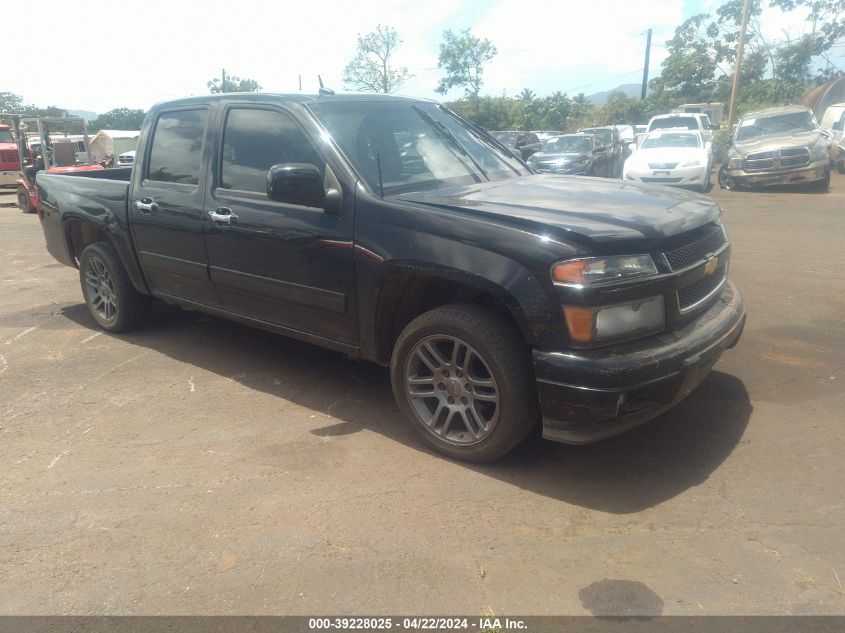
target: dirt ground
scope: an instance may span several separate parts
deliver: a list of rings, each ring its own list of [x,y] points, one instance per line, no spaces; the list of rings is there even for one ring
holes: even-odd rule
[[[738,348],[727,352],[703,386],[676,409],[637,431],[591,446],[570,447],[532,439],[503,461],[479,467],[453,462],[425,451],[396,413],[385,370],[321,349],[194,313],[160,306],[148,328],[123,337],[100,333],[83,305],[76,271],[58,264],[46,253],[37,217],[2,207],[0,217],[0,614],[640,614],[845,614],[845,459],[845,176],[835,175],[830,193],[714,191],[734,243],[731,275],[745,296],[750,320]]]

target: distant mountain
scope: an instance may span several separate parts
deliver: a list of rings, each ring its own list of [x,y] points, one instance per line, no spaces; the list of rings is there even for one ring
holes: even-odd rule
[[[587,100],[596,107],[600,107],[605,104],[610,93],[615,92],[622,92],[628,97],[636,98],[640,96],[641,92],[641,84],[636,84],[630,83],[628,84],[623,84],[611,90],[604,91],[595,93],[587,96]]]
[[[96,112],[81,110],[67,110],[68,115],[71,116],[82,117],[88,123],[97,118],[99,116]]]

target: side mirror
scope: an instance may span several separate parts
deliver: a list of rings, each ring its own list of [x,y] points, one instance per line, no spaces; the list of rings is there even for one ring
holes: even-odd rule
[[[323,208],[326,199],[326,195],[320,170],[313,164],[301,163],[285,163],[271,166],[267,175],[267,198],[280,202],[304,206]]]

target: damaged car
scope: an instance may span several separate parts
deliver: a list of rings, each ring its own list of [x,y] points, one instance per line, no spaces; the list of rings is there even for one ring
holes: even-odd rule
[[[729,141],[728,160],[719,172],[719,184],[724,188],[740,188],[746,186],[762,186],[806,183],[821,191],[826,191],[830,185],[829,139],[819,127],[810,109],[802,106],[785,106],[767,109],[747,114],[741,119]]]

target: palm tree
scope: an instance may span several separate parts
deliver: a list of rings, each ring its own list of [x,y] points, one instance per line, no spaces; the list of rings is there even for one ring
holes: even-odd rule
[[[525,87],[516,97],[517,100],[529,102],[534,100],[536,98],[536,94],[531,90]]]

